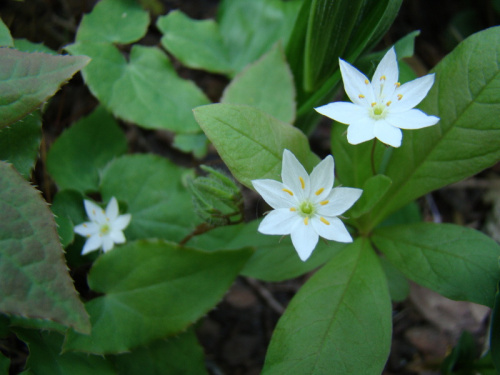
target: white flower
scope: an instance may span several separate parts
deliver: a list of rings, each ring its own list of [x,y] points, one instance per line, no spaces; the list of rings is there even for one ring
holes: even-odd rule
[[[258,231],[263,234],[278,235],[291,235],[292,242],[301,260],[305,261],[310,256],[316,245],[320,236],[330,240],[341,242],[352,242],[352,238],[342,222],[337,216],[343,213],[353,205],[362,194],[362,189],[342,187],[333,188],[334,178],[334,162],[333,157],[329,155],[315,167],[310,176],[292,153],[288,150],[284,150],[282,164],[282,175],[283,183],[267,179],[253,180],[252,184],[257,191],[274,210],[270,211],[259,225]]]
[[[104,252],[111,250],[115,243],[120,244],[126,241],[123,231],[129,224],[131,219],[131,214],[119,215],[118,202],[113,196],[107,206],[105,212],[101,207],[90,201],[84,199],[84,204],[86,212],[90,221],[76,226],[74,232],[88,238],[82,250],[82,256],[101,247]]]
[[[436,124],[440,119],[435,116],[430,116],[419,110],[413,108],[422,101],[434,83],[434,74],[427,75],[401,85],[398,81],[399,72],[394,46],[385,55],[377,67],[371,83],[364,74],[341,59],[339,63],[345,90],[352,103],[346,102],[335,102],[316,108],[318,112],[339,122],[349,125],[347,132],[347,138],[350,144],[358,144],[376,138],[384,143],[394,147],[400,147],[402,139],[402,129],[418,129]]]

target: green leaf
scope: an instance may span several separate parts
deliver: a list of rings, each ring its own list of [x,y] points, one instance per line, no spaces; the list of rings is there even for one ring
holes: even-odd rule
[[[111,357],[121,375],[154,374],[164,374],[187,375],[195,374],[199,375],[208,374],[205,368],[205,360],[202,347],[199,345],[193,328],[188,330],[175,337],[165,340],[157,341],[153,343],[148,347],[137,348],[131,352]]]
[[[286,123],[293,123],[295,116],[295,89],[292,74],[285,59],[284,53],[278,44],[273,49],[256,62],[248,66],[237,76],[233,80],[226,88],[221,99],[221,103],[238,104],[245,104],[259,109]]]
[[[204,133],[199,133],[195,134],[177,134],[174,139],[173,147],[184,152],[192,152],[197,159],[201,159],[205,157],[208,151],[208,140]]]
[[[0,375],[9,375],[10,359],[6,357],[1,353],[0,354]]]
[[[232,68],[227,47],[225,45],[217,23],[212,20],[192,20],[179,10],[175,10],[162,17],[158,18],[157,27],[163,34],[161,42],[164,47],[185,65],[191,68],[198,69],[203,69],[211,72],[232,75]]]
[[[53,216],[38,192],[33,188],[8,164],[0,162],[0,237],[0,296],[0,311],[7,314],[55,321],[87,334],[90,328],[87,315],[75,291],[63,259],[63,252],[57,234]]]
[[[0,129],[0,160],[6,161],[10,162],[23,177],[29,178],[37,157],[41,140],[41,117],[39,112],[35,111],[24,118],[15,123],[11,126]]]
[[[292,244],[289,236],[282,238],[278,236],[270,236],[261,234],[256,230],[261,220],[255,220],[249,223],[216,228],[202,235],[193,237],[188,243],[188,245],[212,251],[240,248],[250,245],[256,250],[241,272],[242,275],[266,281],[275,282],[286,280],[300,276],[320,266],[337,254],[346,244],[335,242],[328,242],[320,241],[309,259],[305,262],[300,260]]]
[[[101,43],[110,42],[108,43],[127,44],[137,41],[145,35],[149,24],[149,16],[147,11],[143,10],[137,2],[133,0],[101,0],[96,4],[91,13],[84,15],[78,29],[76,41],[84,41]]]
[[[74,226],[89,220],[88,219],[84,211],[84,203],[83,205],[84,198],[81,193],[73,190],[60,190],[54,197],[51,207],[51,209],[54,214],[60,239],[63,247],[65,247],[73,242],[75,236],[74,233]]]
[[[90,373],[101,375],[113,375],[117,374],[111,363],[101,356],[90,355],[86,353],[65,353],[61,354],[61,349],[64,338],[61,334],[53,332],[42,332],[17,328],[15,331],[18,337],[27,343],[30,353],[25,367],[35,374],[68,375],[66,374],[79,375],[87,375]]]
[[[59,54],[55,51],[46,46],[42,43],[34,43],[26,39],[15,39],[14,42],[14,46],[17,50],[25,52],[40,52],[56,56]]]
[[[13,40],[12,38],[9,30],[0,17],[0,46],[5,47],[12,47],[13,45]]]
[[[489,306],[493,306],[496,285],[500,277],[500,269],[498,265],[498,259],[500,255],[500,246],[493,240],[480,232],[472,229],[450,224],[418,223],[417,224],[401,225],[380,228],[374,231],[373,240],[378,249],[384,253],[390,262],[410,279],[447,297],[454,300],[465,300]]]
[[[220,300],[251,254],[250,249],[213,252],[207,252],[183,247],[163,241],[156,240],[142,240],[126,245],[104,254],[98,258],[88,276],[89,285],[93,291],[106,294],[85,303],[91,317],[92,331],[90,336],[69,332],[64,346],[64,350],[76,350],[102,354],[123,352],[140,345],[146,345],[157,339],[164,338],[180,332],[205,314]]]
[[[193,82],[181,79],[164,53],[157,48],[134,45],[130,52],[129,61],[127,61],[117,48],[111,44],[92,42],[78,42],[65,48],[72,54],[84,54],[92,58],[92,62],[82,71],[83,77],[93,95],[97,97],[102,104],[116,116],[146,128],[157,129],[167,129],[184,133],[199,132],[199,128],[192,116],[191,109],[210,102],[203,93]]]
[[[116,157],[126,152],[127,148],[127,139],[112,116],[102,107],[98,107],[93,113],[77,122],[64,132],[53,144],[47,155],[47,169],[60,189],[73,189],[83,193],[98,191],[100,174],[107,163]]]
[[[500,291],[499,293],[500,284],[497,285],[497,289],[495,297],[495,301],[492,312],[491,316],[490,335],[490,347],[491,357],[495,367],[499,372],[500,368],[500,310]]]
[[[465,40],[435,68],[436,81],[432,89],[419,107],[426,113],[439,116],[441,120],[438,125],[413,131],[404,131],[402,147],[394,150],[386,173],[393,181],[390,190],[374,209],[369,221],[372,228],[389,214],[411,201],[431,191],[473,175],[494,164],[500,159],[500,129],[498,121],[500,114],[500,59],[500,27],[494,27],[476,34]]]
[[[280,319],[272,337],[262,374],[281,374],[294,375],[343,373],[341,374],[372,375],[381,373],[390,350],[391,336],[391,304],[384,274],[375,254],[368,241],[359,239],[346,248],[309,279],[291,301],[285,313]]]
[[[380,263],[382,267],[386,276],[387,281],[390,294],[392,300],[396,302],[404,301],[408,296],[410,292],[410,284],[401,272],[390,263],[384,256],[379,257]]]
[[[122,157],[110,163],[102,176],[101,192],[104,201],[108,201],[111,197],[115,196],[123,208],[122,202],[128,208],[126,212],[132,214],[132,220],[125,232],[127,240],[146,238],[162,238],[177,242],[181,240],[191,232],[199,222],[193,210],[191,195],[182,183],[183,176],[191,171],[179,167],[167,160],[158,156],[137,154]]]
[[[283,150],[288,148],[304,164],[305,168],[311,170],[319,161],[317,157],[310,152],[308,141],[304,134],[292,126],[284,123],[269,115],[257,109],[248,106],[228,104],[215,104],[194,109],[194,116],[236,179],[245,186],[252,188],[251,180],[262,178],[278,179],[281,173],[281,162]]]
[[[0,128],[13,123],[29,114],[56,92],[61,85],[91,60],[84,56],[54,56],[42,53],[27,53],[8,48],[0,48]]]
[[[392,181],[386,175],[378,174],[366,180],[363,186],[363,193],[361,197],[357,203],[350,211],[349,217],[356,218],[369,211],[375,206],[386,193],[390,187]]]

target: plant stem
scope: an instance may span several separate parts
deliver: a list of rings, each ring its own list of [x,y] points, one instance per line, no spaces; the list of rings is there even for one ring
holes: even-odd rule
[[[375,166],[375,151],[377,142],[377,138],[374,138],[371,151],[371,164],[372,172],[374,176],[377,174]]]

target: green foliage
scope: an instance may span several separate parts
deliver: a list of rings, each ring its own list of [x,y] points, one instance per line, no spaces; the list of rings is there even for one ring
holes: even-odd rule
[[[59,242],[52,214],[38,192],[33,188],[8,164],[0,162],[0,237],[0,292],[1,296],[0,309],[3,313],[56,321],[64,325],[72,327],[81,333],[88,333],[90,328],[87,315],[75,291],[63,259],[63,251]]]
[[[495,302],[493,308],[491,317],[490,336],[490,347],[491,357],[495,368],[498,372],[500,369],[500,291],[499,293],[500,284],[497,285],[497,289],[495,297]]]
[[[265,178],[277,179],[281,172],[281,161],[283,150],[288,148],[309,170],[318,163],[318,158],[310,152],[307,138],[297,129],[257,109],[248,106],[229,104],[215,104],[194,109],[195,117],[205,133],[217,149],[219,154],[231,171],[233,175],[239,182],[248,187],[252,187],[251,180]]]
[[[29,178],[33,169],[40,145],[41,139],[41,119],[39,111],[35,111],[24,118],[13,124],[0,130],[0,160],[6,161],[12,164],[23,177]]]
[[[140,345],[181,332],[201,317],[220,300],[251,254],[249,249],[209,252],[186,248],[168,242],[157,240],[142,240],[127,244],[117,249],[102,255],[95,263],[88,277],[88,282],[91,289],[105,295],[85,303],[91,318],[92,329],[91,336],[70,332],[64,345],[64,350],[76,350],[94,353],[120,353]]]
[[[13,40],[11,36],[10,32],[0,17],[0,46],[5,47],[12,47],[13,45]]]
[[[0,355],[0,374],[3,375],[8,375],[9,373],[10,362],[9,358],[5,357],[1,352]]]
[[[83,201],[84,197],[80,192],[72,190],[60,190],[54,197],[51,207],[51,209],[54,214],[57,226],[58,233],[63,247],[65,247],[73,242],[75,236],[73,231],[74,226],[88,220],[84,212]]]
[[[307,281],[289,304],[286,312],[280,319],[273,335],[262,374],[287,374],[291,375],[320,374],[329,374],[334,368],[336,373],[368,375],[381,373],[390,350],[391,334],[391,305],[385,277],[375,254],[368,241],[359,238],[331,260]]]
[[[396,302],[404,301],[408,296],[410,292],[410,285],[403,273],[402,273],[389,262],[384,256],[379,257],[380,263],[387,279],[388,286],[390,295],[392,300]]]
[[[27,53],[8,48],[0,48],[0,89],[1,94],[0,101],[0,129],[21,119],[33,111],[57,91],[60,86],[88,63],[89,59],[84,56],[54,56],[42,53]]]
[[[52,146],[47,156],[47,169],[60,189],[71,189],[83,192],[94,192],[98,190],[102,169],[114,158],[126,152],[127,145],[125,136],[111,115],[103,107],[98,107],[93,113],[77,122],[60,136]]]
[[[498,259],[500,255],[500,247],[494,240],[475,230],[450,224],[417,223],[413,224],[385,227],[375,230],[373,240],[378,249],[384,253],[388,260],[408,278],[443,295],[448,298],[456,300],[465,300],[493,307],[495,289],[500,276],[500,269],[498,265]]]

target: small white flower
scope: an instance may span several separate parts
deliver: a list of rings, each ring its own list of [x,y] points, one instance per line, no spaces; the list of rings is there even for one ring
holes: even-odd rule
[[[119,215],[119,210],[116,198],[113,196],[107,206],[105,212],[101,207],[90,201],[84,199],[84,204],[86,212],[90,221],[76,226],[74,232],[87,238],[87,240],[82,251],[82,256],[101,247],[104,252],[111,250],[115,243],[120,244],[126,241],[123,231],[129,224],[131,219],[131,214]]]
[[[376,138],[384,143],[394,147],[400,147],[402,139],[402,129],[418,129],[436,124],[440,119],[435,116],[430,116],[419,110],[413,108],[423,100],[434,83],[434,74],[427,75],[401,85],[398,81],[399,71],[394,46],[386,54],[380,62],[370,82],[364,74],[340,58],[339,64],[346,93],[352,102],[335,102],[316,108],[318,112],[339,122],[349,125],[347,132],[347,138],[350,144],[358,144]]]
[[[329,155],[315,167],[310,176],[292,153],[288,150],[284,150],[282,164],[282,175],[283,183],[267,179],[253,180],[252,184],[257,191],[274,210],[270,211],[259,225],[258,231],[263,234],[278,235],[291,235],[292,242],[301,260],[304,261],[308,259],[315,247],[320,236],[330,240],[341,242],[352,242],[352,238],[342,222],[337,216],[343,213],[353,205],[363,193],[361,189],[342,187],[333,188],[334,178],[334,162],[333,157]]]

